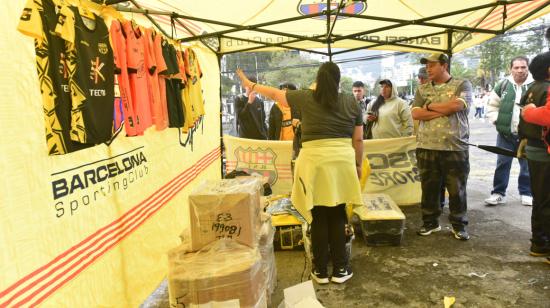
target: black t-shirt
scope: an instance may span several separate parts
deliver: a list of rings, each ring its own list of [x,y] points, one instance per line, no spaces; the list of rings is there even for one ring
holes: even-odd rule
[[[60,32],[62,36],[70,42],[68,68],[71,73],[70,85],[72,98],[71,139],[82,143],[93,144],[99,144],[110,140],[113,130],[114,92],[114,60],[109,38],[109,32],[102,18],[94,14],[94,28],[89,28],[80,15],[78,7],[69,7],[70,11],[65,11],[63,16],[59,19],[57,27],[61,27]],[[73,18],[67,18],[68,14],[72,11]],[[74,29],[74,38],[71,34],[71,28]]]
[[[179,72],[177,61],[176,51],[174,47],[165,40],[162,40],[162,52],[164,60],[167,66],[167,70],[162,73],[162,75],[166,75],[165,81],[166,85],[166,94],[168,114],[169,123],[169,127],[175,128],[184,126],[185,113],[183,109],[183,102],[181,92],[183,89],[183,84],[181,79],[176,77],[172,78],[172,76],[176,76]]]
[[[355,126],[362,126],[362,114],[359,106],[352,95],[339,94],[338,99],[338,109],[335,111],[327,109],[319,103],[314,100],[313,94],[313,90],[289,90],[286,94],[287,100],[293,110],[296,109],[301,113],[302,133],[302,142],[322,139],[335,138],[352,138]]]

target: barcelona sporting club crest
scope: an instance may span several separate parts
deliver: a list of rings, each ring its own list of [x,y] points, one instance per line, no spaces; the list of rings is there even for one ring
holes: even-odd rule
[[[297,7],[298,12],[302,15],[306,15],[318,13],[325,11],[327,7],[327,1],[319,0],[300,0]],[[367,9],[367,5],[366,1],[347,1],[344,5],[344,7],[340,9],[340,13],[355,14],[359,15],[363,13]],[[336,10],[339,4],[339,0],[335,2],[330,2],[330,10]],[[326,19],[326,15],[321,16],[313,17],[315,19],[324,20]],[[338,19],[344,19],[348,17],[343,16],[339,16]],[[331,15],[331,19],[335,18]]]
[[[250,174],[253,173],[257,173],[269,178],[269,183],[272,187],[276,182],[278,177],[275,162],[277,156],[272,149],[269,148],[264,150],[260,148],[256,149],[239,147],[235,151],[235,155],[237,159],[237,163],[235,169],[238,170],[244,171]]]

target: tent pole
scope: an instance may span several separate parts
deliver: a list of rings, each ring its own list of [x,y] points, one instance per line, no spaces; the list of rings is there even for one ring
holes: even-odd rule
[[[504,33],[515,27],[518,24],[522,22],[531,16],[535,14],[549,5],[550,5],[550,1],[546,1],[546,2],[537,8],[532,10],[528,13],[503,29],[503,33]]]
[[[360,41],[374,43],[373,45],[365,46],[349,49],[342,51],[334,52],[333,55],[367,48],[373,48],[381,46],[393,46],[406,47],[411,48],[410,45],[403,44],[399,44],[399,42],[429,37],[443,34],[447,33],[444,31],[439,31],[441,32],[432,33],[424,35],[393,40],[389,42],[382,42],[373,40],[363,39],[354,39]],[[446,52],[446,50],[439,49],[435,48],[425,47],[420,47],[416,46],[412,48],[423,50],[435,52]]]
[[[273,21],[246,26],[242,26],[234,27],[231,29],[223,30],[215,32],[201,34],[195,38],[199,39],[213,36],[217,36],[230,33],[248,30],[249,31],[256,31],[261,32],[264,30],[259,28],[268,26],[281,24],[289,22],[301,20],[310,18],[315,17],[322,16],[324,15],[323,11],[318,13],[305,15],[296,17],[288,18],[276,21]],[[317,39],[316,42],[323,42],[319,37],[324,37],[324,35],[319,35],[317,36],[307,37],[307,39]],[[181,41],[192,40],[189,38],[182,38]],[[183,18],[187,18],[181,15],[177,17]]]
[[[176,18],[173,19],[186,30],[194,37],[196,37],[196,34],[187,26],[176,17]],[[219,53],[201,39],[199,41],[206,47],[214,53]],[[218,37],[218,41],[219,43],[219,39]]]
[[[337,8],[334,20],[331,26],[328,34],[327,37],[331,37],[335,26],[336,21],[338,20],[338,15],[339,17],[340,12],[343,8],[344,6],[343,4],[344,0],[340,0],[340,2]]]
[[[449,58],[448,66],[448,70],[449,74],[451,72],[451,68],[452,56],[453,55],[452,50],[452,46],[453,32],[452,30],[448,30],[447,33],[447,50],[446,52]]]
[[[327,55],[327,53],[316,51],[295,47],[290,46],[286,46],[286,44],[292,43],[301,40],[288,41],[290,42],[282,43],[267,43],[259,41],[254,40],[235,37],[223,35],[222,38],[226,38],[243,41],[245,42],[249,42],[257,44],[261,44],[263,46],[257,46],[243,49],[226,53],[222,53],[225,54],[237,52],[248,51],[260,49],[270,47],[280,47],[282,48],[294,50],[307,52],[324,55]]]
[[[329,59],[329,61],[332,61],[332,57],[330,31],[331,27],[330,20],[330,10],[331,0],[327,0],[326,15],[327,21],[327,25],[326,40],[327,48]]]
[[[220,173],[222,180],[225,176],[225,163],[224,159],[225,155],[225,149],[223,141],[223,112],[222,91],[222,83],[220,78],[219,90],[220,108],[219,112],[220,116],[219,120],[220,124],[220,144],[221,168]],[[222,69],[222,55],[218,53],[217,56],[219,70],[221,73]]]
[[[117,4],[119,3],[126,2],[129,0],[108,0],[104,1],[104,4],[107,5]]]
[[[147,10],[145,10],[145,12],[143,14],[156,28],[160,30],[163,35],[167,37],[171,37],[171,36],[167,34],[164,30],[149,14]],[[142,9],[139,5],[135,0],[130,0],[131,3],[137,8],[141,10]],[[122,2],[124,1],[120,1],[118,2]],[[173,40],[173,37],[172,38]]]

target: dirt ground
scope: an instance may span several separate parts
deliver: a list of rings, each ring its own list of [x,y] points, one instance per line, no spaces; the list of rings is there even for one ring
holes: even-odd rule
[[[414,234],[421,224],[419,205],[403,208],[406,218],[406,227],[401,245],[396,247],[368,247],[360,236],[354,240],[352,251],[352,266],[355,276],[343,285],[331,284],[323,286],[315,285],[317,297],[325,307],[443,307],[443,296],[452,296],[456,298],[455,307],[550,307],[550,265],[544,263],[544,258],[529,257],[530,220],[531,208],[520,204],[517,186],[518,163],[514,162],[507,195],[508,203],[494,207],[486,207],[483,201],[490,193],[496,156],[473,147],[470,151],[471,170],[468,185],[469,231],[472,238],[468,241],[459,241],[451,237],[447,206],[441,218],[442,231],[425,237]],[[307,279],[308,269],[304,271],[305,259],[303,251],[277,251],[276,258],[278,275],[277,286],[272,298],[272,307],[277,307],[283,299],[283,289]],[[471,119],[471,142],[494,145],[496,134],[493,126],[481,120]],[[145,302],[143,307],[168,307],[166,284],[163,283],[149,301]]]

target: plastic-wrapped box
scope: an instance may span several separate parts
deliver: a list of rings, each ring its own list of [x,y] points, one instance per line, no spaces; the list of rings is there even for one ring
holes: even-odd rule
[[[222,239],[209,244],[198,252],[186,253],[185,248],[177,247],[168,253],[169,266],[168,271],[169,298],[171,307],[187,307],[215,302],[220,303],[236,303],[241,307],[266,307],[266,282],[259,249],[251,248],[228,239]]]
[[[274,251],[273,241],[275,233],[275,229],[272,225],[270,215],[264,213],[262,216],[262,225],[259,242],[258,248],[260,252],[262,260],[262,268],[264,272],[266,286],[267,302],[271,304],[271,294],[273,293],[276,286],[277,275],[275,258]]]
[[[395,246],[400,245],[403,235],[405,220],[405,216],[401,210],[389,196],[385,194],[363,194],[363,206],[356,207],[353,211],[359,217],[363,236],[368,246]]]
[[[226,238],[234,239],[240,243],[252,247],[256,246],[257,240],[259,235],[261,206],[260,204],[261,182],[257,177],[241,177],[234,179],[228,179],[213,181],[206,181],[201,184],[190,194],[189,199],[190,210],[191,250],[196,251],[217,239]]]

